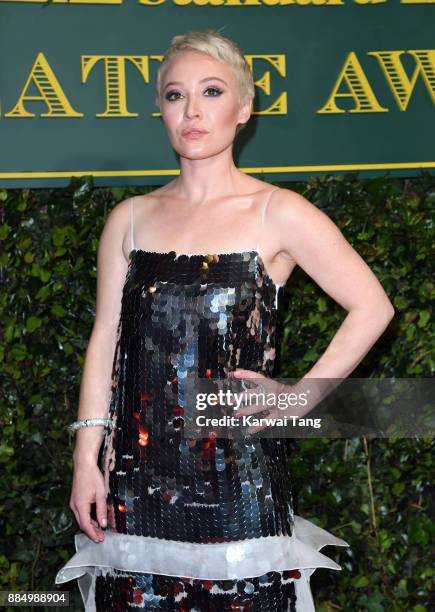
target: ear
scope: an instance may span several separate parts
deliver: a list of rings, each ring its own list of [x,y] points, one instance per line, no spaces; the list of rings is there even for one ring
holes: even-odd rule
[[[239,111],[238,122],[243,124],[247,122],[248,121],[250,117],[252,112],[253,102],[252,98],[248,96],[246,96],[246,97],[242,103]]]

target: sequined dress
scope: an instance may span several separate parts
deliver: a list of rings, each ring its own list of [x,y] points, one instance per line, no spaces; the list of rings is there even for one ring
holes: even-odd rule
[[[238,439],[208,437],[197,439],[183,437],[184,411],[183,387],[192,377],[224,378],[238,367],[272,376],[278,340],[276,330],[279,285],[273,282],[266,271],[258,244],[253,250],[209,255],[146,251],[135,247],[133,198],[130,202],[130,260],[124,284],[112,374],[112,390],[108,416],[115,425],[105,437],[100,458],[107,493],[108,525],[103,542],[95,543],[83,531],[75,535],[76,554],[57,572],[56,585],[77,578],[86,612],[122,612],[136,609],[189,611],[311,612],[315,610],[309,582],[311,574],[319,567],[340,570],[340,566],[318,550],[327,545],[348,546],[346,542],[293,513],[290,476],[291,460],[285,439],[253,437]],[[273,189],[262,206],[258,231],[263,228],[265,211]]]

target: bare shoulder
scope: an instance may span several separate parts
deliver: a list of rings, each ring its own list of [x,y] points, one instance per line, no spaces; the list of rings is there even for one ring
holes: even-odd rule
[[[140,218],[141,210],[146,207],[147,213],[151,212],[153,207],[159,199],[155,194],[159,189],[152,192],[132,196],[128,197],[116,204],[110,212],[106,220],[102,236],[101,238],[115,246],[120,244],[126,259],[128,259],[128,252],[130,248],[129,227],[130,229],[130,210],[132,204],[135,219]]]
[[[270,206],[272,215],[281,219],[281,221],[285,221],[285,219],[297,220],[301,221],[318,213],[324,214],[311,202],[299,193],[288,188],[279,188],[271,199]]]
[[[271,199],[268,212],[268,222],[272,231],[278,238],[283,254],[296,261],[302,248],[319,240],[321,237],[332,242],[342,236],[340,230],[328,216],[314,204],[302,195],[288,188],[280,188]]]
[[[145,208],[147,212],[147,215],[151,214],[156,206],[161,203],[167,200],[171,196],[171,192],[168,188],[168,184],[163,186],[155,189],[147,193],[140,194],[133,196],[134,211],[140,215]]]
[[[125,250],[124,245],[129,225],[129,216],[130,198],[126,198],[116,204],[109,213],[105,221],[102,233],[101,234],[99,244],[99,260],[109,260],[118,259],[120,264],[128,260]]]
[[[105,222],[103,233],[110,234],[111,237],[120,236],[124,235],[126,224],[127,226],[128,220],[130,198],[126,198],[115,205],[108,215]]]

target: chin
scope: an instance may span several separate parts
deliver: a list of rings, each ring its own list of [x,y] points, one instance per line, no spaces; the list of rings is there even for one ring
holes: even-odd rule
[[[181,151],[177,152],[179,156],[185,159],[193,160],[197,160],[206,159],[216,154],[216,153],[206,151],[202,152],[198,152],[197,154],[189,152]]]
[[[179,147],[174,147],[174,149],[178,155],[187,159],[203,159],[214,156],[218,155],[232,146],[234,142],[234,137],[226,142],[211,147],[209,142],[206,146],[191,147],[191,145]]]

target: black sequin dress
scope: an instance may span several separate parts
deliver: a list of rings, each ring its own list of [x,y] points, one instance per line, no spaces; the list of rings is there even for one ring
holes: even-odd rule
[[[107,490],[108,525],[103,542],[95,543],[82,532],[75,535],[76,554],[57,572],[56,585],[77,578],[86,611],[99,612],[141,610],[286,612],[310,612],[315,610],[309,584],[310,575],[319,567],[341,569],[339,565],[318,551],[325,545],[349,546],[346,542],[293,513],[290,476],[291,461],[285,439],[250,437],[235,439],[210,437],[197,439],[183,437],[185,406],[183,388],[192,377],[223,379],[238,367],[272,376],[277,345],[276,321],[279,286],[267,274],[259,250],[205,255],[147,251],[134,248],[133,199],[130,204],[132,249],[123,291],[112,377],[112,392],[109,415],[115,425],[104,441],[100,462]],[[262,210],[263,218],[271,193]]]

